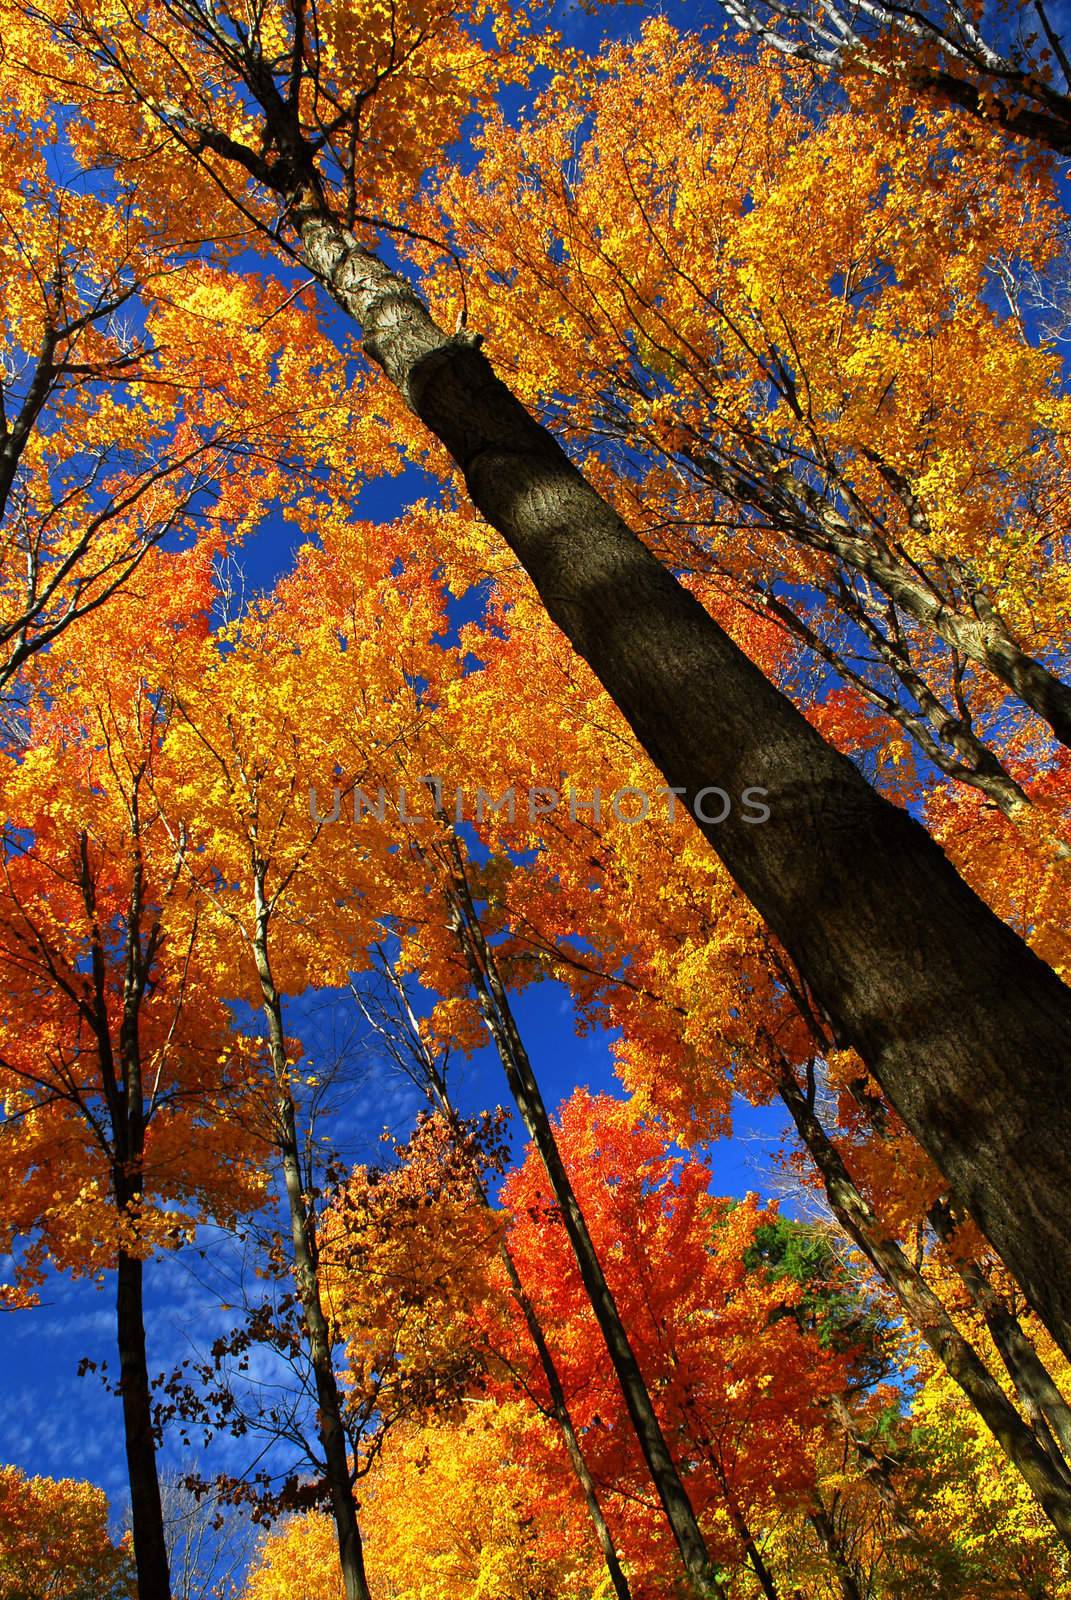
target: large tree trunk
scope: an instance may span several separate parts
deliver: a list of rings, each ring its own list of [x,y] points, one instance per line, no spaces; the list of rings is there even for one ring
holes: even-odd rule
[[[121,1250],[117,1262],[117,1335],[125,1445],[131,1500],[132,1531],[139,1600],[171,1600],[170,1574],[158,1475],[143,1313],[143,1262]]]
[[[778,1091],[822,1178],[829,1204],[844,1230],[869,1259],[900,1302],[910,1320],[995,1437],[1008,1458],[1018,1471],[1067,1547],[1071,1551],[1071,1486],[1001,1389],[970,1343],[961,1335],[944,1306],[894,1239],[887,1235],[850,1176],[840,1154],[787,1064],[778,1080]]]
[[[478,1004],[526,1128],[543,1163],[591,1307],[602,1334],[641,1451],[679,1551],[684,1570],[697,1595],[722,1600],[726,1593],[718,1578],[685,1487],[662,1430],[648,1390],[557,1145],[550,1118],[494,960],[472,905],[460,853],[454,842],[452,853],[458,876],[447,897],[451,924],[469,971]]]
[[[287,196],[305,262],[364,331],[366,350],[459,465],[475,505],[504,538],[531,577],[550,615],[592,667],[665,777],[695,805],[710,785],[728,791],[735,804],[722,824],[699,824],[739,885],[787,948],[843,1041],[856,1047],[905,1121],[965,1203],[1064,1350],[1071,1355],[1071,1231],[1066,1228],[1071,1118],[1065,1068],[1071,1025],[1071,993],[959,878],[939,848],[907,813],[883,800],[766,679],[575,469],[555,441],[510,393],[469,338],[445,336],[407,281],[358,244],[309,187]],[[767,790],[768,822],[749,824],[738,800],[748,786]]]

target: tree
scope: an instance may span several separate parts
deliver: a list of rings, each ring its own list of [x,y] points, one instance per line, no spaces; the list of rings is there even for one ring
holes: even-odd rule
[[[19,1468],[8,1466],[0,1467],[0,1595],[5,1600],[132,1600],[135,1594],[133,1565],[128,1540],[115,1544],[108,1531],[108,1503],[103,1491],[85,1482],[26,1476]]]
[[[768,790],[772,818],[760,828],[737,819],[703,827],[738,883],[788,949],[842,1038],[856,1047],[1065,1345],[1071,1349],[1071,1265],[1063,1222],[1068,1142],[1061,1067],[1071,1002],[1063,986],[963,884],[938,849],[909,815],[886,802],[796,712],[570,462],[556,442],[500,381],[471,334],[446,335],[410,284],[371,250],[365,203],[394,202],[491,84],[493,58],[455,13],[352,20],[347,11],[266,13],[252,24],[190,0],[129,24],[121,14],[106,20],[64,0],[51,12],[12,16],[12,53],[21,73],[56,83],[80,119],[76,134],[147,200],[166,189],[174,219],[201,239],[228,234],[237,215],[269,234],[281,217],[290,248],[362,330],[365,350],[462,471],[471,498],[529,573],[551,615],[596,672],[667,780],[695,802],[716,775],[734,793],[753,785]],[[436,93],[406,98],[404,88],[435,51]],[[116,91],[109,115],[90,127],[103,80]]]
[[[636,45],[562,75],[516,128],[499,113],[480,136],[478,164],[446,176],[425,229],[446,233],[468,263],[468,314],[493,327],[526,401],[559,417],[590,471],[639,522],[654,550],[676,570],[691,571],[693,588],[739,640],[748,610],[780,622],[806,654],[789,679],[799,696],[816,670],[832,667],[852,698],[862,696],[877,736],[913,739],[926,759],[1015,816],[1027,812],[1033,786],[1025,755],[1047,766],[1053,736],[1071,738],[1066,687],[1045,661],[1062,650],[1063,488],[1062,401],[1051,349],[1032,347],[1017,316],[994,317],[989,283],[1000,268],[1034,259],[1042,271],[1060,231],[1045,176],[1021,181],[999,136],[957,145],[953,118],[887,99],[879,112],[828,108],[808,94],[808,75],[773,61],[752,62],[652,22]],[[534,323],[511,286],[520,272],[540,283],[540,314]],[[458,297],[453,273],[438,281],[445,316]]]
[[[911,1321],[934,1338],[951,1371],[1061,1528],[1067,1529],[1065,1467],[1048,1459],[1044,1441],[1033,1437],[1029,1408],[1002,1391],[998,1372],[980,1356],[911,1258],[913,1233],[943,1189],[942,1179],[891,1115],[855,1054],[838,1052],[817,1023],[805,989],[722,875],[676,844],[671,829],[623,825],[612,804],[614,794],[650,792],[651,777],[629,765],[627,751],[607,760],[597,747],[617,731],[611,711],[555,651],[555,643],[533,623],[519,631],[523,646],[471,628],[464,645],[484,661],[484,672],[465,705],[467,739],[486,763],[488,781],[509,770],[519,754],[501,741],[498,705],[510,703],[518,744],[534,753],[526,702],[538,695],[532,714],[553,727],[553,759],[583,778],[585,799],[601,792],[603,813],[590,819],[572,806],[554,815],[535,860],[513,872],[502,862],[482,876],[494,926],[504,937],[495,961],[517,981],[549,969],[569,984],[587,1016],[619,1026],[621,1072],[647,1109],[688,1141],[726,1129],[732,1088],[760,1104],[780,1094],[820,1172],[832,1210],[893,1289]],[[814,1118],[818,1049],[841,1090],[839,1139]],[[500,812],[486,836],[497,849],[529,848],[524,820],[513,827]],[[1040,1393],[1026,1353],[1026,1365],[1015,1361],[1022,1390]],[[871,1105],[885,1118],[882,1140],[867,1139]]]
[[[0,352],[0,689],[14,703],[27,664],[138,577],[148,550],[166,540],[171,547],[200,541],[219,551],[260,517],[268,500],[285,504],[299,484],[307,492],[312,474],[297,471],[297,443],[308,427],[303,405],[293,406],[279,364],[279,342],[295,335],[294,313],[271,327],[273,314],[241,280],[214,275],[203,262],[182,265],[160,255],[152,226],[127,199],[91,193],[75,163],[57,151],[49,121],[12,111],[0,130],[4,150],[3,231],[0,248],[8,291]]]
[[[371,1482],[370,1528],[374,1543],[373,1574],[401,1600],[452,1600],[458,1596],[499,1595],[514,1600],[548,1600],[564,1592],[586,1600],[600,1592],[583,1549],[570,1551],[555,1535],[538,1483],[525,1456],[525,1435],[532,1418],[523,1405],[476,1401],[455,1419],[402,1430],[391,1440]]]
[[[791,1313],[801,1294],[789,1280],[753,1270],[753,1243],[775,1216],[752,1196],[737,1205],[711,1196],[709,1167],[694,1158],[686,1163],[673,1158],[658,1127],[640,1122],[630,1104],[576,1092],[561,1110],[557,1136],[668,1439],[687,1469],[688,1491],[720,1568],[746,1567],[768,1597],[780,1591],[763,1553],[766,1530],[793,1504],[805,1499],[813,1482],[815,1454],[823,1435],[822,1407],[844,1384],[845,1349],[822,1344],[811,1327]],[[634,1445],[620,1423],[621,1399],[605,1368],[576,1269],[566,1257],[562,1218],[532,1153],[507,1182],[502,1196],[511,1220],[510,1243],[522,1272],[543,1265],[533,1297],[555,1347],[597,1479],[635,1508],[620,1524],[625,1551],[655,1593],[667,1582],[649,1497],[644,1495]],[[513,1333],[497,1335],[523,1387],[539,1392],[539,1379]],[[535,1433],[531,1447],[540,1459],[541,1437]]]
[[[207,562],[204,551],[170,556],[156,549],[144,558],[156,581],[149,606],[126,589],[112,603],[128,624],[117,637],[112,615],[86,617],[28,716],[28,737],[19,761],[5,760],[5,838],[0,880],[0,1073],[4,1098],[0,1153],[9,1200],[4,1222],[6,1244],[18,1237],[28,1249],[20,1268],[32,1283],[43,1259],[77,1274],[115,1272],[120,1398],[131,1487],[133,1538],[141,1600],[165,1600],[170,1590],[158,1484],[143,1310],[143,1267],[157,1252],[182,1245],[205,1216],[230,1218],[259,1198],[261,1175],[248,1165],[246,1142],[226,1112],[257,1072],[258,1063],[216,993],[202,959],[197,908],[183,882],[181,859],[190,841],[170,837],[151,790],[168,758],[169,704],[160,689],[163,666],[203,631]]]
[[[392,784],[402,752],[418,742],[433,694],[457,672],[455,654],[437,643],[440,590],[425,562],[401,574],[411,532],[404,520],[377,548],[365,539],[360,546],[361,570],[339,560],[367,531],[349,524],[353,487],[328,479],[339,496],[306,520],[325,536],[325,548],[308,547],[273,602],[260,601],[230,627],[226,653],[208,640],[197,659],[183,664],[167,688],[176,705],[178,768],[157,794],[174,838],[195,833],[201,848],[185,855],[182,871],[203,913],[222,991],[254,1007],[262,1019],[271,1078],[266,1095],[247,1107],[265,1151],[273,1154],[283,1177],[285,1256],[299,1318],[279,1338],[312,1376],[318,1443],[301,1466],[315,1475],[312,1494],[327,1493],[334,1518],[347,1600],[368,1600],[355,1482],[362,1470],[360,1443],[374,1425],[380,1385],[350,1402],[338,1371],[339,1333],[325,1278],[322,1190],[334,1187],[333,1164],[313,1135],[317,1096],[303,1094],[299,1042],[286,1033],[285,1002],[311,985],[339,988],[403,890],[406,864],[386,811],[358,851],[340,818],[342,782],[335,785],[335,807],[320,810],[316,783],[339,774],[342,751],[362,763],[344,782],[348,803]],[[370,666],[359,697],[337,669],[343,655]],[[398,619],[392,654],[374,648],[386,615]],[[260,1307],[256,1332],[275,1337],[271,1307]]]

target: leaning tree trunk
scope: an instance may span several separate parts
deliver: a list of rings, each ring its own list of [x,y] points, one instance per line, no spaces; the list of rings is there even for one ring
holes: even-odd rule
[[[937,634],[955,652],[991,674],[1048,724],[1056,739],[1071,746],[1071,686],[1023,649],[980,589],[972,591],[959,603],[941,594],[908,560],[852,525],[821,490],[795,477],[763,441],[756,439],[749,443],[759,477],[758,481],[704,457],[693,462],[718,489],[740,503],[753,504],[789,536],[805,546],[830,555],[881,589],[902,611]]]
[[[781,1600],[780,1594],[767,1562],[758,1547],[745,1517],[723,1471],[716,1467],[715,1471],[723,1492],[730,1523],[740,1542],[763,1595],[769,1600]]]
[[[631,1592],[570,1412],[565,1390],[535,1305],[527,1291],[505,1238],[498,1244],[499,1255],[546,1380],[550,1402],[549,1412],[560,1429],[573,1471],[582,1492],[616,1600],[632,1600]],[[459,1153],[465,1148],[463,1124],[449,1093],[444,1070],[439,1070],[422,1037],[420,1027],[401,979],[384,957],[384,970],[408,1025],[410,1053],[416,1064],[415,1078],[430,1106],[444,1116]],[[475,1200],[490,1215],[494,1213],[492,1203],[475,1158],[469,1162],[469,1178]]]
[[[685,1487],[662,1430],[647,1387],[557,1145],[550,1118],[494,960],[474,910],[456,840],[451,840],[451,854],[457,877],[447,895],[450,924],[468,968],[477,1002],[526,1128],[541,1159],[560,1212],[584,1289],[603,1337],[639,1447],[677,1545],[684,1570],[697,1595],[725,1600],[725,1590],[717,1575]]]
[[[949,1251],[949,1258],[986,1325],[1008,1373],[1026,1417],[1065,1478],[1071,1484],[1071,1409],[1004,1295],[996,1289],[979,1263],[959,1258],[954,1247],[955,1221],[947,1200],[940,1200],[931,1207],[928,1216],[935,1233]]]
[[[847,1234],[862,1251],[899,1300],[911,1322],[997,1440],[1066,1545],[1071,1551],[1071,1486],[1004,1393],[971,1344],[960,1333],[946,1309],[894,1239],[888,1236],[851,1178],[841,1156],[786,1063],[778,1080],[778,1091],[821,1176],[830,1207]]]
[[[504,538],[535,584],[549,614],[591,666],[669,783],[702,815],[711,785],[726,790],[735,802],[724,822],[699,824],[735,879],[790,953],[843,1041],[856,1047],[904,1120],[964,1201],[1063,1349],[1071,1355],[1071,1231],[1066,1228],[1071,1142],[1071,1101],[1066,1084],[1071,992],[967,886],[919,823],[875,793],[852,763],[828,745],[589,484],[498,377],[471,337],[444,335],[408,282],[355,240],[309,182],[285,196],[305,263],[363,329],[366,351],[458,464],[475,505]],[[769,821],[749,824],[738,798],[748,786],[766,790]]]
[[[937,1239],[945,1246],[948,1259],[986,1325],[1009,1376],[1024,1416],[1061,1475],[1071,1484],[1071,1410],[1006,1298],[994,1286],[979,1262],[965,1257],[954,1247],[958,1221],[950,1196],[935,1200],[926,1215]],[[889,1137],[885,1102],[867,1088],[864,1077],[849,1084],[850,1091],[879,1140]]]
[[[267,913],[261,879],[255,880],[257,929],[253,947],[277,1088],[277,1146],[281,1157],[290,1226],[294,1283],[302,1311],[317,1400],[317,1420],[346,1600],[371,1600],[349,1462],[341,1399],[333,1361],[330,1327],[323,1309],[319,1278],[317,1241],[304,1190],[294,1103],[288,1081],[288,1065],[280,996],[273,978],[268,952]]]
[[[581,1490],[606,1568],[611,1587],[618,1600],[632,1600],[630,1587],[623,1569],[574,1425],[563,1383],[535,1306],[525,1287],[509,1246],[503,1238],[498,1247],[498,1253],[510,1284],[512,1296],[520,1311],[540,1364],[548,1388],[550,1413],[560,1430],[573,1471]],[[458,1148],[462,1144],[460,1120],[446,1089],[437,1083],[430,1082],[430,1093],[446,1118]],[[479,1205],[490,1214],[493,1208],[483,1181],[473,1162],[470,1177],[473,1193]]]
[[[117,1335],[125,1445],[131,1500],[131,1521],[139,1600],[170,1600],[171,1593],[168,1556],[158,1474],[143,1312],[143,1261],[121,1250],[117,1262]]]

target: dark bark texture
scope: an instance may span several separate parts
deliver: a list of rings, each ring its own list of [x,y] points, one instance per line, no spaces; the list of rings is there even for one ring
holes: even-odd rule
[[[792,956],[842,1041],[858,1050],[902,1117],[968,1207],[1062,1347],[1071,1355],[1071,1232],[1066,1225],[1071,1127],[1066,1065],[1071,1025],[1071,992],[961,880],[937,845],[911,817],[876,794],[853,765],[828,745],[576,471],[554,439],[524,410],[468,336],[444,336],[408,282],[364,248],[306,191],[293,194],[290,210],[307,263],[364,330],[366,350],[459,465],[476,507],[501,534],[529,574],[550,615],[593,669],[666,779],[692,801],[709,785],[727,790],[737,801],[725,822],[703,828],[727,868]],[[772,817],[764,824],[747,824],[738,797],[746,787],[765,788]]]
[[[143,1263],[121,1250],[117,1265],[117,1335],[125,1445],[131,1500],[131,1518],[139,1600],[171,1600],[169,1564],[158,1476],[143,1314]]]

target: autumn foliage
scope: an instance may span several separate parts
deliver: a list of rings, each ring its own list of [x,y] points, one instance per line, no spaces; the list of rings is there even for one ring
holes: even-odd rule
[[[1066,1001],[1071,860],[1066,186],[1051,154],[1071,148],[1071,71],[1049,17],[923,11],[729,7],[748,37],[654,16],[596,18],[593,51],[508,0],[307,5],[0,0],[0,780],[5,816],[0,865],[0,1307],[29,1327],[43,1297],[109,1285],[118,1359],[108,1380],[127,1463],[130,1512],[92,1485],[0,1468],[0,1600],[181,1600],[159,1462],[197,1442],[185,1491],[261,1530],[240,1600],[879,1600],[1071,1600],[1071,1389],[1059,1277],[1020,1271],[1063,1189],[1021,1136],[1005,1189],[963,1183],[994,1156],[1008,1106],[967,1046],[998,1002],[1029,1031],[1036,1008],[963,973],[960,1008],[932,1006],[925,870],[1014,969]],[[767,787],[700,790],[732,813],[724,853],[691,779],[675,785],[658,731],[721,696],[740,745],[703,758],[786,774],[800,826],[781,857],[763,856]],[[178,1256],[205,1263],[206,1322],[179,1356],[154,1291]],[[776,1131],[752,1193],[720,1165],[744,1106]],[[568,1091],[545,1106],[562,1003],[593,1052],[567,1061]],[[904,890],[859,930],[845,885],[879,870]],[[887,819],[904,857],[850,860],[860,817]],[[823,961],[833,944],[864,973],[843,1009]],[[236,1600],[220,1556],[198,1599]],[[956,1030],[970,1070],[958,1089],[943,1077]],[[671,599],[691,644],[651,633]],[[889,1068],[899,1048],[940,1115]],[[1038,1100],[1039,1141],[1067,1106]],[[844,875],[804,882],[812,855]]]

